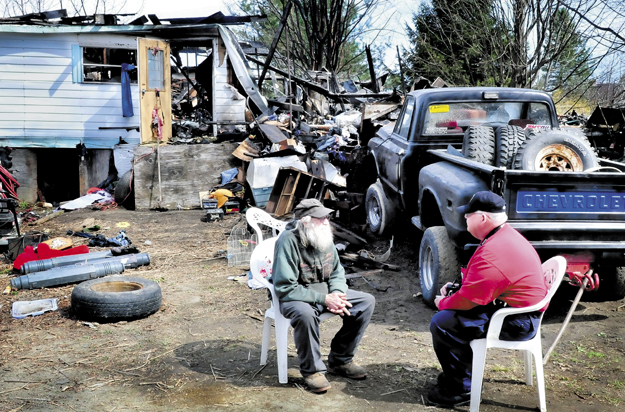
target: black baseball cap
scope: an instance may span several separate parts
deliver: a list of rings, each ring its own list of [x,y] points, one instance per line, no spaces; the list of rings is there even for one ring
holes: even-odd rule
[[[490,191],[482,191],[475,193],[467,205],[460,206],[456,209],[459,213],[464,214],[472,213],[478,211],[493,213],[500,213],[505,212],[505,202],[503,198],[496,194]]]

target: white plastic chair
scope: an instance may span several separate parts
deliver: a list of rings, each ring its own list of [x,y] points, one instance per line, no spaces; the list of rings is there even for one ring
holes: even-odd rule
[[[279,302],[274,290],[273,285],[263,275],[270,276],[272,271],[275,243],[278,238],[274,237],[260,242],[251,255],[250,264],[250,270],[254,278],[270,291],[271,295],[271,306],[265,313],[261,351],[260,365],[265,365],[267,361],[269,342],[271,331],[271,319],[273,319],[275,324],[275,336],[276,340],[279,383],[284,384],[288,383],[287,368],[288,370],[287,359],[288,331],[290,326],[290,320],[284,317],[279,310]],[[325,312],[320,317],[320,321],[327,319],[335,315],[329,312]]]
[[[499,348],[519,350],[525,351],[525,376],[527,385],[533,385],[532,368],[532,355],[533,355],[536,372],[540,409],[541,412],[546,412],[546,405],[542,353],[542,346],[540,326],[535,337],[527,341],[508,341],[498,340],[505,317],[514,314],[532,312],[540,309],[546,305],[552,298],[561,283],[565,273],[567,265],[566,258],[559,256],[555,256],[542,264],[542,268],[549,291],[545,298],[540,302],[532,306],[521,308],[504,308],[497,311],[491,318],[486,338],[471,341],[470,345],[473,351],[472,373],[470,407],[470,412],[478,412],[481,399],[481,393],[487,348]]]
[[[258,243],[263,241],[262,231],[259,224],[272,228],[273,234],[275,237],[284,230],[288,222],[281,221],[272,217],[270,214],[259,208],[251,207],[246,211],[246,219],[248,223],[254,230],[257,236]]]

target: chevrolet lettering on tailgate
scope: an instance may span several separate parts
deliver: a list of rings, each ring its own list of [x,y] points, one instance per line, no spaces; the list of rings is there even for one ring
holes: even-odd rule
[[[519,213],[529,212],[564,213],[621,213],[625,212],[625,192],[589,191],[563,192],[519,191],[517,196],[516,209]]]

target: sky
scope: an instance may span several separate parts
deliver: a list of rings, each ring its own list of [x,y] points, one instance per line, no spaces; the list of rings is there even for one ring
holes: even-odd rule
[[[139,14],[156,14],[159,18],[176,17],[204,17],[209,16],[216,12],[221,11],[226,15],[230,15],[226,3],[237,2],[235,0],[145,0],[143,9]],[[380,40],[389,42],[392,46],[388,51],[384,60],[386,64],[392,68],[396,67],[397,57],[396,46],[407,48],[409,46],[409,42],[405,35],[404,27],[407,23],[411,23],[413,12],[417,10],[420,0],[415,1],[401,2],[391,0],[386,3],[388,5],[385,17],[379,24],[383,24],[388,21],[387,27],[390,28],[382,34]],[[139,10],[131,10],[132,6],[125,9],[129,12],[134,12]]]
[[[145,0],[143,9],[141,14],[156,14],[159,18],[176,17],[207,17],[221,10],[226,16],[230,14],[223,0]]]

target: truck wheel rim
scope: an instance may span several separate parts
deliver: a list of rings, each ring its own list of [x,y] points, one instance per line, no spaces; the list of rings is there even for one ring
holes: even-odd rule
[[[421,275],[424,285],[427,290],[432,290],[433,286],[433,281],[432,276],[433,268],[432,270],[434,258],[431,247],[427,247],[424,251],[421,261],[422,263],[421,271]]]
[[[376,227],[380,224],[381,219],[380,214],[380,206],[376,200],[377,199],[370,199],[369,206],[368,211],[369,209],[369,214],[368,212],[369,217],[370,225]]]
[[[548,145],[539,151],[536,157],[535,169],[538,171],[559,171],[580,172],[584,170],[582,159],[570,148],[564,145],[558,144]]]

